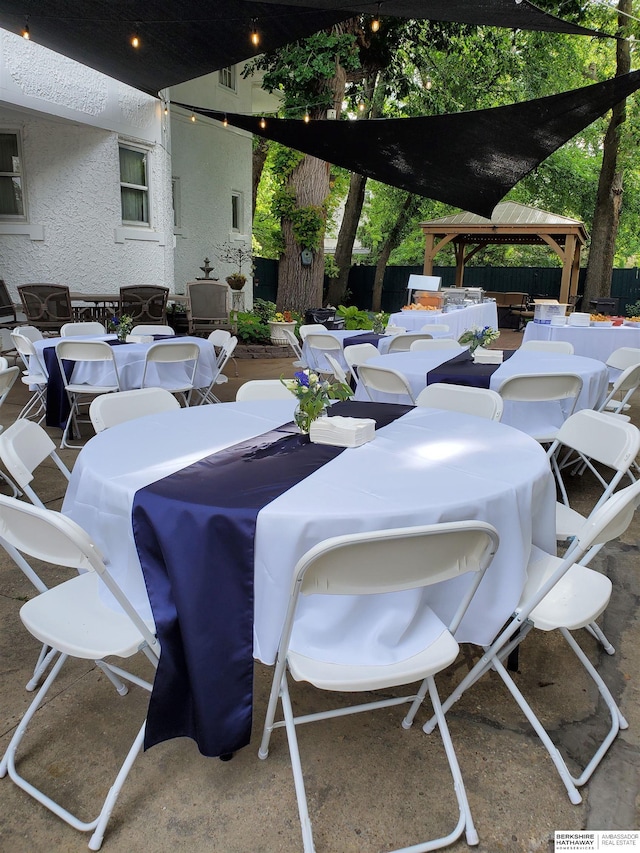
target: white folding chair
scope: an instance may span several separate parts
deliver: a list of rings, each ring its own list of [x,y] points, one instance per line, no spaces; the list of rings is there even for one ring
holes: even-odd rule
[[[222,354],[222,349],[224,345],[230,343],[232,335],[228,330],[220,329],[216,329],[209,334],[207,339],[215,348],[217,356],[217,362]],[[234,365],[234,370],[236,378],[239,375],[237,363],[235,357],[231,356],[231,359]]]
[[[106,335],[106,330],[103,324],[97,321],[85,321],[79,322],[65,323],[60,330],[60,337],[82,336],[101,335]]]
[[[299,560],[294,570],[289,603],[278,651],[259,755],[263,759],[267,758],[272,729],[284,726],[287,734],[305,853],[312,853],[314,846],[295,726],[305,723],[411,702],[413,715],[429,690],[453,779],[459,814],[456,826],[449,835],[403,849],[414,851],[432,850],[452,843],[465,832],[469,845],[478,842],[454,748],[440,704],[434,676],[449,666],[457,657],[458,645],[453,636],[498,546],[498,534],[491,525],[477,521],[448,523],[369,532],[335,537],[313,547]],[[426,587],[466,573],[473,573],[449,625],[443,624],[434,613],[430,614],[436,638],[412,657],[392,663],[354,663],[349,636],[343,638],[344,663],[330,663],[322,655],[322,636],[317,636],[314,651],[293,651],[290,640],[300,596],[381,594]],[[288,673],[297,681],[305,681],[320,690],[360,693],[403,685],[424,679],[419,694],[391,698],[294,717],[288,683]],[[284,720],[274,722],[279,699],[282,705]]]
[[[170,325],[152,324],[148,325],[140,324],[132,327],[130,334],[136,336],[175,336],[175,330]]]
[[[405,352],[410,350],[411,346],[415,341],[432,339],[433,337],[430,333],[422,332],[416,332],[414,333],[406,333],[395,335],[390,342],[387,352],[390,354],[396,352]]]
[[[343,355],[355,383],[358,381],[358,367],[380,354],[377,348],[372,343],[364,343],[360,344],[354,344],[343,348]]]
[[[141,388],[152,387],[162,387],[181,398],[185,406],[189,407],[192,394],[195,389],[194,383],[200,355],[199,344],[187,341],[179,342],[158,342],[150,346],[146,353],[145,362],[141,384]]]
[[[374,397],[371,392],[374,391],[387,394],[406,396],[415,405],[416,401],[409,382],[401,372],[388,368],[370,365],[365,363],[360,365],[358,369],[358,380],[364,387],[370,399],[374,402]]]
[[[34,479],[34,472],[45,460],[50,459],[60,471],[68,482],[70,478],[70,471],[56,452],[54,443],[45,430],[36,423],[25,419],[16,421],[0,434],[0,458],[12,477],[34,505],[44,508],[44,504],[31,485]]]
[[[299,334],[302,341],[304,342],[306,338],[309,333],[318,333],[322,334],[327,332],[326,326],[319,324],[304,324],[299,326]]]
[[[278,399],[295,399],[295,395],[290,391],[286,387],[280,380],[273,379],[273,380],[266,379],[264,380],[250,380],[242,384],[238,389],[236,393],[236,401]]]
[[[306,338],[304,340],[308,355],[308,367],[313,371],[320,373],[333,373],[325,357],[327,353],[342,355],[343,351],[342,343],[335,337],[325,331],[325,334],[313,332],[307,333]]]
[[[14,330],[10,335],[13,343],[25,367],[21,379],[22,383],[29,387],[31,396],[19,414],[17,419],[28,418],[35,418],[39,424],[44,420],[46,413],[46,395],[48,376],[46,368],[38,356],[30,336],[24,335],[19,331]],[[18,327],[22,329],[28,329],[32,327]]]
[[[60,371],[70,406],[70,413],[64,428],[60,448],[77,448],[81,446],[69,444],[68,437],[73,429],[79,437],[78,417],[80,407],[89,404],[94,397],[106,393],[112,393],[120,390],[119,377],[112,347],[106,341],[86,341],[70,338],[59,341],[55,348]],[[102,367],[106,368],[104,376],[108,381],[102,383],[90,384],[73,381],[73,374],[77,368],[75,364],[70,380],[66,378],[64,361],[92,363],[96,365],[102,362]]]
[[[443,324],[428,324],[423,325],[419,330],[419,332],[426,333],[436,332],[439,334],[447,335],[450,331],[450,326]]]
[[[418,395],[416,399],[416,405],[426,407],[460,412],[474,415],[492,420],[500,421],[503,413],[503,400],[498,393],[490,389],[460,386],[444,383],[435,383],[425,387]]]
[[[567,401],[569,410],[564,413],[564,420],[573,413],[583,385],[581,376],[568,373],[550,373],[546,374],[519,374],[507,378],[497,390],[503,400],[526,403]],[[553,441],[557,434],[558,427],[549,424],[542,426],[536,426],[530,434],[541,443],[549,443]]]
[[[348,386],[349,384],[349,380],[343,368],[331,354],[325,352],[325,357],[329,365],[336,380]]]
[[[612,352],[606,360],[606,365],[611,368],[617,369],[622,371],[636,364],[640,363],[640,348],[630,347],[620,347]]]
[[[2,357],[0,367],[0,409],[20,374],[19,368],[15,366],[8,368],[8,363],[4,357]],[[0,471],[0,480],[4,481],[11,489],[13,498],[18,496],[18,490],[15,485],[4,473]],[[0,424],[0,440],[2,437],[3,428]]]
[[[13,332],[20,334],[33,342],[43,339],[43,334],[37,327],[29,325],[22,325],[14,328]]]
[[[197,405],[201,405],[207,403],[219,403],[221,402],[213,391],[215,385],[228,383],[228,377],[222,373],[228,362],[232,357],[238,342],[237,336],[231,336],[222,346],[213,377],[209,385],[205,388],[196,389],[200,395],[201,398]]]
[[[574,354],[574,345],[567,341],[554,341],[532,340],[522,343],[519,349],[522,351],[534,351],[569,354]]]
[[[111,394],[98,396],[91,403],[89,409],[89,416],[96,433],[124,422],[147,415],[155,414],[180,409],[180,404],[176,397],[167,389],[156,387],[149,387],[117,392]]]
[[[527,568],[527,582],[512,619],[442,706],[444,713],[483,675],[492,668],[497,672],[520,707],[551,757],[572,803],[579,804],[582,798],[578,789],[587,782],[606,753],[621,728],[626,729],[628,725],[609,690],[587,656],[569,632],[589,625],[604,612],[608,604],[612,588],[611,581],[603,573],[585,567],[591,555],[609,541],[622,535],[629,525],[640,500],[640,480],[613,495],[586,521],[563,559],[535,548]],[[504,666],[503,660],[520,645],[533,628],[545,631],[558,630],[596,687],[609,712],[610,728],[579,776],[573,775],[545,728]],[[434,715],[422,728],[427,733],[432,732],[438,719]],[[591,726],[588,736],[589,740],[595,737]]]
[[[106,826],[122,786],[137,755],[142,749],[145,727],[143,723],[124,760],[96,819],[84,822],[20,775],[16,763],[16,752],[34,715],[43,704],[63,665],[69,656],[88,661],[112,657],[129,658],[142,650],[155,667],[160,655],[153,628],[142,620],[110,575],[96,547],[84,531],[69,519],[55,512],[0,496],[0,542],[8,545],[9,553],[16,552],[27,562],[26,556],[83,572],[50,589],[44,590],[21,607],[20,614],[23,624],[36,639],[52,648],[59,657],[21,720],[0,763],[0,777],[8,775],[15,784],[75,829],[92,834],[89,846],[94,851],[100,849]],[[110,672],[151,691],[151,684],[111,663]],[[117,611],[102,602],[98,588],[99,580],[103,582],[115,598],[122,610]],[[72,734],[83,721],[79,714],[68,728]],[[31,760],[38,751],[31,746]],[[128,691],[122,684],[122,692]]]
[[[293,367],[303,368],[307,368],[307,366],[300,345],[296,336],[292,330],[284,328],[282,332],[288,343],[288,344],[293,351],[296,359],[293,363]]]
[[[624,369],[620,375],[615,379],[608,394],[597,410],[620,414],[627,408],[631,397],[640,385],[640,361]]]
[[[409,349],[413,351],[451,350],[455,349],[460,350],[461,346],[455,339],[449,338],[435,338],[433,339],[419,339],[412,342]]]

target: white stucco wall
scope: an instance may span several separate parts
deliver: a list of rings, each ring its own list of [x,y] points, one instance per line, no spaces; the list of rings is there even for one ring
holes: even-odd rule
[[[217,248],[227,243],[251,247],[252,220],[251,215],[251,172],[252,136],[247,133],[197,115],[194,123],[188,111],[172,106],[171,121],[172,174],[179,180],[181,200],[180,227],[177,231],[175,245],[175,276],[177,292],[183,292],[186,282],[202,276],[200,269],[206,256],[214,268],[212,275],[221,279],[238,268],[220,261]],[[219,85],[219,75],[215,73],[171,88],[170,101],[239,113],[251,113],[252,84],[250,80],[242,80],[238,72],[236,93]],[[242,223],[239,232],[232,231],[232,195],[235,191],[241,195]],[[245,305],[250,308],[250,282],[245,288]],[[250,270],[246,265],[242,271],[250,277]]]
[[[7,32],[0,31],[0,129],[21,131],[27,222],[0,221],[0,273],[14,293],[18,284],[37,281],[63,283],[73,290],[114,292],[123,284],[156,283],[173,288],[173,224],[170,157],[164,139],[167,123],[158,100]],[[122,228],[120,201],[118,140],[140,143],[149,149],[149,180],[152,227]]]

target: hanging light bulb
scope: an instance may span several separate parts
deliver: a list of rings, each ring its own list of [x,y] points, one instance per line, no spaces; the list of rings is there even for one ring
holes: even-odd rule
[[[22,37],[26,40],[30,40],[30,31],[28,21],[28,15],[25,19],[25,24],[23,29],[21,33]]]
[[[366,105],[363,97],[361,96],[358,102],[358,109],[360,112],[364,112]]]
[[[226,114],[225,115],[222,123],[225,128],[228,126],[228,122]]]
[[[256,47],[260,44],[260,36],[257,30],[257,19],[253,17],[252,22],[252,29],[250,39],[253,46]]]
[[[432,80],[430,76],[427,76],[426,81],[426,88],[427,90],[431,90],[432,86]]]
[[[374,18],[371,23],[371,28],[372,32],[377,33],[380,28],[380,10],[381,2],[377,2],[377,9],[376,14]]]
[[[139,26],[137,22],[136,23],[133,34],[130,42],[132,47],[136,49],[140,46],[140,40],[138,34],[138,30]]]
[[[195,114],[192,113],[190,119],[191,117],[191,121],[194,123],[196,122],[196,118]]]
[[[168,105],[165,101],[164,108],[164,115],[167,116],[169,111],[168,106]]]
[[[259,125],[261,129],[267,128],[266,127],[266,121],[264,117],[263,116],[260,120]]]
[[[303,119],[305,123],[309,123],[311,117],[309,111],[308,107],[306,107]]]

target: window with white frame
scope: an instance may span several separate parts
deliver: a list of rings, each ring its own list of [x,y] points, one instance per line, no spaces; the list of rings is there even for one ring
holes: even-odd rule
[[[120,144],[119,150],[121,198],[122,218],[123,224],[130,225],[150,225],[148,173],[148,150]]]
[[[22,166],[21,147],[21,141],[19,133],[14,131],[0,131],[0,220],[25,220],[24,187],[24,178]]]
[[[236,90],[236,66],[231,66],[221,69],[219,72],[219,85],[235,92]]]
[[[242,231],[243,215],[243,202],[242,193],[234,191],[232,191],[231,198],[231,231],[240,233]]]

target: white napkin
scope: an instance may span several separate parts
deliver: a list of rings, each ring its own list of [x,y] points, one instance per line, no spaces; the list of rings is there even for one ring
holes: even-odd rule
[[[501,364],[503,361],[504,353],[500,350],[485,350],[479,351],[477,349],[473,356],[474,363],[483,364]]]
[[[357,447],[375,438],[375,420],[364,418],[355,418],[338,416],[318,418],[312,422],[309,434],[311,442],[343,447]]]

